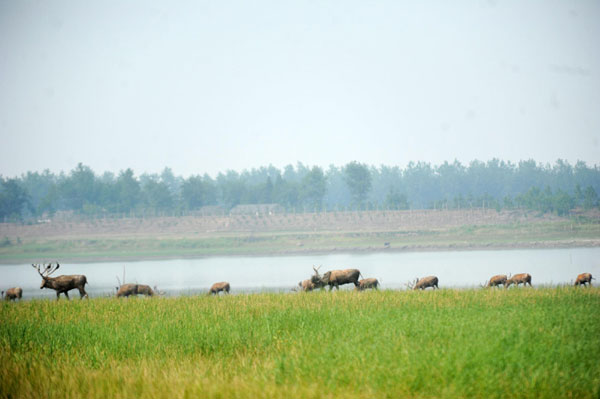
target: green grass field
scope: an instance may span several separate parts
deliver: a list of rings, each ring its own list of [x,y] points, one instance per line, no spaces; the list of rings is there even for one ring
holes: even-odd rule
[[[144,298],[117,299],[105,298],[80,301],[29,301],[0,304],[0,398],[163,398],[346,397],[357,398],[390,397],[600,397],[600,289],[564,287],[547,289],[400,291],[235,295],[216,297]]]

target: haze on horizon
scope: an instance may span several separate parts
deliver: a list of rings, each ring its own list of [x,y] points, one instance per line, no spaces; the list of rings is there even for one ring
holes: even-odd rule
[[[0,176],[11,177],[29,171],[69,172],[80,162],[100,173],[131,168],[137,173],[157,173],[169,166],[176,175],[209,174],[272,165],[280,168],[298,162],[325,167],[356,161],[373,165],[405,166],[410,160],[435,163],[497,159],[514,162],[529,159],[548,164],[562,158],[573,164],[581,159],[591,165],[600,164],[600,58],[596,39],[600,36],[600,1],[538,2],[529,1],[421,2],[374,1],[314,2],[176,1],[62,2],[0,1]]]

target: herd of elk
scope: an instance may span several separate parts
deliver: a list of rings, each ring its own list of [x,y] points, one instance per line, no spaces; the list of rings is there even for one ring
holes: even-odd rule
[[[329,292],[335,287],[338,291],[340,285],[353,283],[356,291],[362,291],[368,289],[373,289],[377,290],[380,284],[376,278],[367,278],[359,280],[362,275],[358,269],[331,270],[321,275],[319,271],[320,267],[313,266],[314,273],[311,277],[298,283],[301,291],[307,292],[329,286]],[[60,268],[60,264],[49,263],[45,268],[42,264],[32,264],[42,278],[40,289],[46,288],[55,290],[58,300],[62,292],[69,300],[68,291],[78,288],[81,299],[88,298],[85,288],[87,281],[86,275],[63,275],[56,277],[49,277]],[[492,276],[482,287],[489,288],[503,286],[508,289],[512,284],[518,286],[522,284],[532,286],[530,273],[521,273],[513,276],[499,275]],[[143,295],[152,297],[160,294],[155,286],[153,290],[149,285],[137,284],[121,284],[119,280],[116,297],[128,297],[132,295]],[[411,290],[424,290],[429,287],[439,289],[437,276],[426,276],[406,285]],[[14,287],[2,292],[2,299],[7,300],[13,300],[22,299],[23,291],[21,287]],[[208,291],[208,295],[218,295],[220,291],[228,295],[231,285],[227,282],[219,282],[213,284]],[[589,273],[583,273],[578,275],[574,285],[592,286],[593,276]]]

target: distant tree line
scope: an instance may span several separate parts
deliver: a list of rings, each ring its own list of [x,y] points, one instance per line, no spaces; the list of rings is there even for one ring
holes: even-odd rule
[[[412,162],[405,168],[385,166],[376,167],[354,162],[341,167],[331,166],[325,169],[316,166],[288,165],[281,170],[272,166],[238,172],[230,170],[213,178],[209,175],[175,176],[170,168],[166,168],[159,174],[143,174],[137,177],[131,169],[121,171],[118,175],[108,172],[99,175],[81,163],[68,173],[55,174],[49,171],[27,173],[15,178],[0,177],[0,221],[15,221],[52,215],[59,211],[71,211],[77,214],[95,216],[128,215],[186,215],[204,207],[218,205],[227,211],[240,204],[279,204],[289,212],[302,212],[380,209],[456,209],[480,207],[499,209],[519,208],[563,215],[577,207],[589,209],[599,207],[600,171],[598,166],[591,167],[580,161],[573,165],[560,159],[553,165],[537,163],[533,160],[522,161],[517,164],[493,159],[487,162],[474,161],[465,166],[457,161],[434,166],[425,162]]]

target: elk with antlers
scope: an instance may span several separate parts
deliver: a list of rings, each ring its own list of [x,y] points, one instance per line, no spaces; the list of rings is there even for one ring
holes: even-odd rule
[[[22,293],[23,291],[21,287],[14,287],[2,292],[1,295],[6,300],[12,300],[21,299],[22,297]]]
[[[311,278],[314,283],[322,284],[322,286],[329,285],[329,292],[335,287],[339,291],[339,285],[342,285],[352,283],[357,287],[359,285],[358,280],[362,275],[358,269],[346,269],[342,270],[335,270],[327,272],[321,277],[315,269],[316,275]]]
[[[47,288],[56,290],[57,300],[62,292],[69,300],[68,291],[74,289],[78,289],[80,294],[80,299],[89,298],[84,288],[87,283],[86,275],[63,275],[56,277],[48,277],[61,267],[60,266],[57,262],[56,265],[49,264],[41,271],[41,265],[31,264],[38,272],[42,278],[40,289]]]

